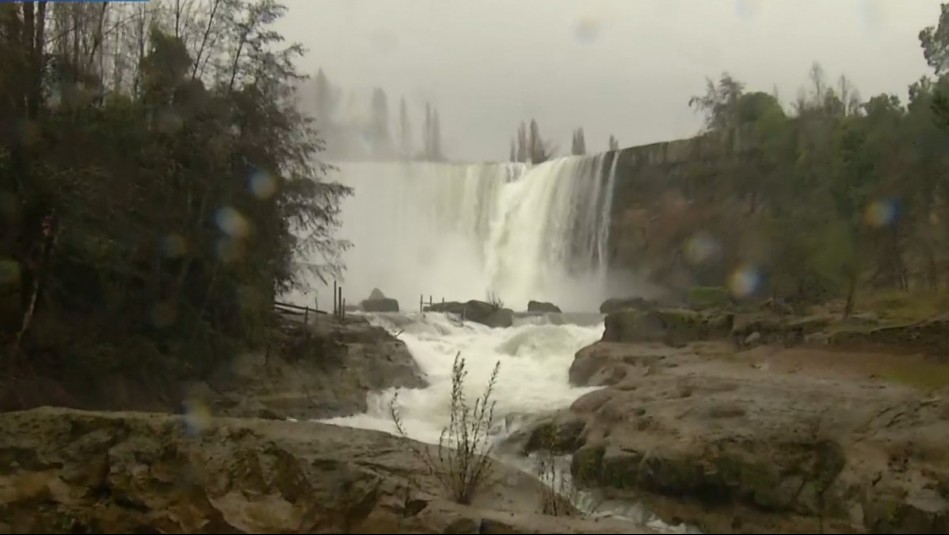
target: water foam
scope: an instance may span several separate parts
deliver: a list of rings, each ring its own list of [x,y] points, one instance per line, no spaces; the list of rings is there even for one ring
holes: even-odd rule
[[[550,324],[527,321],[507,329],[493,329],[471,322],[462,324],[441,313],[404,315],[372,315],[369,320],[395,333],[401,331],[399,338],[403,340],[425,374],[430,386],[424,389],[400,389],[397,404],[407,432],[412,438],[436,444],[441,429],[448,424],[452,364],[457,353],[465,357],[468,374],[464,391],[470,400],[481,395],[496,362],[500,361],[501,367],[493,399],[497,402],[494,419],[500,423],[522,415],[535,415],[569,406],[575,399],[596,388],[577,388],[569,384],[568,371],[577,350],[600,339],[603,331],[602,322],[592,326]],[[340,425],[373,429],[394,433],[395,427],[390,414],[390,404],[396,389],[369,393],[367,413],[327,421]]]
[[[403,340],[427,377],[430,386],[422,389],[391,389],[369,393],[367,413],[323,420],[331,424],[376,430],[397,434],[390,407],[395,395],[404,430],[410,438],[437,445],[441,431],[449,422],[452,363],[457,352],[466,357],[465,395],[469,400],[481,395],[496,362],[502,363],[493,398],[496,403],[492,441],[501,441],[521,424],[531,422],[536,416],[567,407],[579,397],[598,388],[574,388],[568,382],[568,370],[577,351],[601,338],[604,327],[602,321],[589,325],[567,323],[554,326],[542,316],[522,318],[512,328],[492,329],[473,322],[463,323],[442,313],[368,314],[371,323],[385,328]],[[600,500],[595,492],[581,491],[567,494],[574,498],[574,505],[591,516],[618,517],[640,523],[659,533],[701,533],[690,526],[666,524],[639,503]],[[500,460],[540,477],[536,458],[504,456]],[[555,479],[571,487],[570,456],[557,459]]]

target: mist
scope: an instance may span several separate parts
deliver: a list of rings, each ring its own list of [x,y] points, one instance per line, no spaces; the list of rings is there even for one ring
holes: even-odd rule
[[[342,105],[350,112],[367,115],[373,88],[385,89],[393,124],[398,117],[398,99],[405,97],[417,147],[426,101],[439,108],[445,156],[456,161],[506,161],[509,142],[521,120],[536,118],[544,135],[558,145],[560,155],[569,152],[571,130],[584,127],[588,152],[605,151],[612,133],[623,147],[688,137],[700,130],[700,118],[687,104],[690,97],[703,92],[706,76],[715,78],[725,70],[754,89],[777,92],[785,103],[795,98],[813,61],[819,61],[832,79],[844,73],[865,95],[889,92],[905,97],[908,83],[927,72],[915,34],[938,17],[939,1],[889,2],[881,0],[844,0],[832,2],[813,0],[711,0],[700,2],[661,0],[575,2],[566,0],[447,2],[437,0],[398,2],[288,0],[289,15],[278,26],[288,40],[302,43],[309,50],[301,63],[302,70],[314,76],[320,67],[341,90]]]

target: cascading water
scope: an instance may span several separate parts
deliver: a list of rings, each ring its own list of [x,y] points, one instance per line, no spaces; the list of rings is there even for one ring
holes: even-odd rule
[[[572,323],[554,325],[544,318],[519,318],[511,328],[494,329],[472,322],[462,323],[444,314],[411,312],[400,314],[375,314],[368,316],[371,322],[399,334],[427,377],[430,386],[423,389],[392,389],[369,393],[366,414],[324,420],[328,423],[395,433],[396,429],[391,413],[391,405],[394,399],[405,431],[409,437],[434,444],[438,444],[440,432],[449,422],[452,362],[459,351],[466,359],[465,397],[470,400],[482,395],[496,361],[502,364],[492,399],[496,402],[494,425],[491,431],[495,441],[502,441],[521,424],[531,421],[533,417],[568,407],[577,398],[598,388],[569,386],[568,371],[577,350],[601,338],[603,330],[601,316],[590,314],[567,317]],[[591,493],[577,493],[575,505],[589,513],[623,517],[647,525],[658,533],[699,533],[686,525],[671,526],[665,524],[639,504],[616,502],[604,502],[594,511],[590,506],[597,501]],[[539,476],[535,459],[505,457],[504,461]],[[568,456],[558,460],[556,477],[570,485],[569,460]]]
[[[509,306],[522,309],[530,299],[552,301],[566,310],[595,310],[607,294],[606,254],[616,159],[610,155],[562,158],[533,166],[506,163],[458,164],[415,162],[373,163],[341,163],[334,179],[354,188],[354,195],[345,199],[341,207],[343,225],[338,237],[350,240],[355,246],[344,254],[344,293],[350,303],[366,298],[374,287],[399,300],[403,308],[411,307],[421,294],[449,300],[485,299],[489,293],[495,294]],[[297,296],[298,300],[313,303],[312,298]],[[316,286],[320,296],[327,291]]]
[[[496,362],[502,363],[493,399],[497,402],[496,413],[498,423],[519,415],[535,415],[567,406],[579,396],[594,389],[570,387],[568,380],[568,370],[577,350],[598,340],[604,327],[598,322],[586,326],[573,324],[559,325],[528,321],[507,329],[494,329],[472,322],[461,323],[440,313],[412,314],[403,316],[385,315],[372,316],[371,321],[399,335],[426,375],[430,386],[424,389],[399,390],[398,405],[407,432],[414,438],[437,444],[440,431],[448,423],[452,363],[458,351],[465,357],[468,374],[465,384],[466,395],[470,400],[481,395]],[[331,421],[345,425],[395,432],[389,405],[395,390],[369,393],[368,411],[363,414]]]
[[[351,301],[366,298],[374,287],[399,300],[404,310],[413,310],[419,293],[449,300],[484,299],[489,291],[502,299],[507,306],[522,310],[530,299],[553,301],[566,310],[594,311],[609,292],[606,262],[616,157],[599,155],[558,159],[534,166],[518,164],[340,163],[340,181],[356,190],[344,203],[342,237],[355,245],[344,257],[347,268],[343,289]],[[435,313],[370,314],[370,321],[400,335],[430,383],[426,389],[399,390],[397,404],[406,432],[413,438],[435,444],[449,420],[452,362],[459,351],[467,362],[466,397],[479,397],[496,362],[502,362],[495,394],[495,437],[503,437],[517,423],[567,406],[592,388],[571,387],[567,373],[577,351],[602,337],[603,321],[599,314],[574,315],[556,325],[544,318],[518,318],[510,329],[494,329]],[[395,432],[389,407],[396,390],[369,393],[367,413],[327,421],[334,424]],[[289,297],[302,305],[312,303],[312,299],[298,295]],[[652,527],[662,531],[678,531],[653,523]]]

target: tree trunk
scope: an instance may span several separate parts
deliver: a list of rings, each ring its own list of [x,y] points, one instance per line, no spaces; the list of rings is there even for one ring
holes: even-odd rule
[[[844,319],[848,318],[852,315],[854,307],[858,275],[857,277],[858,270],[854,270],[850,275],[848,283],[848,290],[846,303],[844,311]]]
[[[43,74],[45,70],[45,58],[44,54],[45,38],[46,1],[38,2],[38,8],[34,22],[32,40],[30,86],[28,97],[28,116],[30,120],[34,120],[38,117],[42,100],[42,92]]]

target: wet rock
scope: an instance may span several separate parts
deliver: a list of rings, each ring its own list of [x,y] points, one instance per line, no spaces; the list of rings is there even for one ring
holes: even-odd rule
[[[0,490],[0,529],[16,533],[385,533],[647,533],[642,527],[627,522],[545,517],[535,513],[542,503],[540,483],[524,474],[497,464],[498,488],[480,493],[471,508],[452,503],[405,442],[388,434],[312,423],[302,424],[246,419],[212,419],[200,433],[190,432],[180,417],[140,413],[98,413],[46,408],[0,414]]]
[[[733,318],[731,315],[705,315],[696,311],[681,309],[660,309],[662,310],[641,311],[627,310],[608,314],[605,320],[605,330],[602,341],[617,342],[661,342],[674,345],[724,336],[730,331]]]
[[[400,310],[398,301],[393,298],[384,298],[380,299],[375,299],[365,300],[361,302],[360,307],[364,312],[399,312]]]
[[[560,308],[554,304],[549,302],[542,302],[531,300],[528,304],[528,312],[558,313],[562,312]]]
[[[887,346],[909,348],[929,353],[943,355],[949,353],[949,314],[925,320],[898,325],[842,327],[828,334],[828,343],[839,346]]]
[[[619,384],[628,377],[648,374],[653,370],[665,365],[665,360],[671,353],[670,349],[645,345],[626,344],[600,341],[581,349],[576,355],[568,373],[570,384],[577,386],[610,386]]]
[[[583,445],[582,433],[585,427],[585,420],[568,416],[541,422],[534,427],[523,449],[525,454],[540,450],[559,454],[572,453]]]
[[[227,416],[309,419],[351,415],[366,411],[367,392],[392,387],[419,388],[427,385],[424,375],[404,343],[381,327],[371,325],[364,317],[350,317],[344,323],[322,316],[308,326],[297,324],[273,337],[269,354],[246,354],[235,357],[234,361],[216,371],[208,381],[209,387],[199,396],[190,398],[203,403],[212,415]]]
[[[627,298],[609,298],[600,305],[599,310],[602,313],[607,314],[624,310],[635,310],[644,311],[653,310],[659,307],[659,303],[653,300],[637,297],[631,297]]]
[[[821,362],[837,358],[837,352],[806,348],[743,353],[715,336],[680,347],[667,345],[668,325],[649,312],[625,311],[616,314],[624,323],[610,325],[611,336],[632,342],[600,341],[577,352],[569,376],[573,385],[603,385],[601,389],[579,397],[569,411],[585,425],[571,468],[576,482],[585,488],[596,489],[618,499],[643,500],[667,521],[677,517],[711,532],[730,531],[738,517],[742,529],[784,532],[811,531],[822,521],[829,532],[845,531],[937,533],[949,515],[949,459],[941,453],[949,436],[949,405],[941,394],[921,400],[919,392],[883,380],[867,381],[861,371],[865,361],[843,353],[840,362]],[[749,345],[770,339],[780,342],[803,333],[808,340],[841,327],[826,315],[798,318],[744,312],[735,317],[730,333],[756,328],[739,339]],[[693,313],[686,335],[720,332],[707,326],[722,315]],[[839,371],[830,376],[807,365],[815,362]],[[624,370],[619,381],[610,379],[618,367]],[[844,375],[850,365],[858,367],[852,376]]]
[[[501,307],[483,301],[471,300],[465,303],[457,302],[436,303],[425,309],[434,312],[441,312],[450,313],[466,321],[471,321],[479,323],[495,328],[504,328],[512,326],[514,315],[511,309]]]
[[[756,331],[747,336],[744,340],[743,345],[749,347],[753,346],[761,340],[761,336],[760,332]]]
[[[396,299],[387,297],[376,287],[370,294],[369,298],[360,302],[360,307],[363,311],[370,312],[399,312],[399,304]]]

